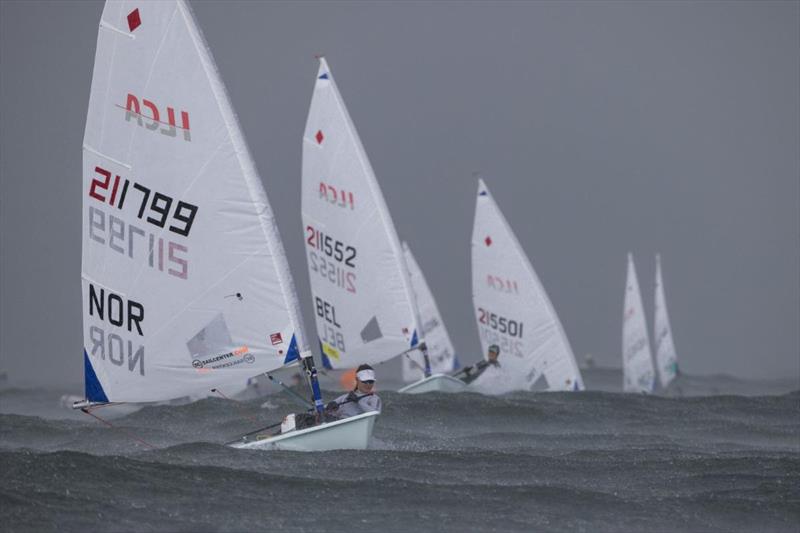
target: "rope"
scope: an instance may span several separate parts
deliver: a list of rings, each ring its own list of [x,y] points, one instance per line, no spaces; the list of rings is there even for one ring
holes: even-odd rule
[[[106,425],[113,429],[116,429],[125,434],[130,438],[135,441],[140,443],[149,448],[154,449],[157,448],[149,443],[137,437],[128,431],[123,428],[116,426],[112,424],[106,420],[90,412],[90,408],[84,408],[80,410],[90,416],[91,416]]]
[[[238,402],[234,400],[232,400],[224,394],[221,390],[215,388],[210,390],[216,393],[226,400],[233,401],[242,414],[243,417],[257,425],[259,424],[257,419],[248,414],[247,410]]]

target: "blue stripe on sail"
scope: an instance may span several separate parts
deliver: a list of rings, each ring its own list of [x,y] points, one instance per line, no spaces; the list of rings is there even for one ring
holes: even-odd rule
[[[325,79],[325,80],[329,79],[329,77],[328,73],[323,73],[325,74],[320,75],[318,79]]]
[[[488,192],[486,191],[481,191],[479,194],[479,196],[488,196]]]
[[[413,348],[414,347],[418,344],[418,337],[416,329],[415,329],[413,333],[410,346]]]
[[[94,402],[101,402],[108,403],[109,401],[105,393],[101,384],[98,379],[87,354],[86,350],[84,348],[85,391],[85,396],[87,400]]]
[[[320,350],[322,361],[323,367],[329,370],[332,370],[333,368],[329,359],[326,355],[323,348],[322,341],[319,341],[320,345]]]
[[[300,358],[299,351],[297,345],[296,337],[293,333],[289,348],[287,352],[284,360],[284,364],[287,364]]]
[[[452,370],[457,370],[461,368],[461,365],[457,355],[454,355],[453,362],[453,366]]]

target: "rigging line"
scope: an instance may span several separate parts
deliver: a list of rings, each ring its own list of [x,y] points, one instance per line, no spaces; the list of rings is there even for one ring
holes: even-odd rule
[[[280,379],[274,377],[268,373],[264,373],[272,382],[277,384],[278,386],[282,387],[283,391],[288,394],[297,401],[299,401],[304,408],[314,409],[314,405],[282,382]]]
[[[90,408],[82,408],[81,411],[90,416],[96,419],[102,423],[113,429],[116,429],[123,433],[133,440],[142,444],[151,449],[156,449],[156,447],[140,438],[136,437],[135,435],[121,427],[114,425],[108,421],[90,412]]]
[[[230,401],[233,401],[244,417],[255,424],[259,423],[257,419],[248,414],[246,409],[237,401],[233,400],[227,396],[220,390],[217,388],[213,388],[211,391],[218,394],[223,398]]]
[[[272,429],[280,426],[284,423],[281,421],[252,431],[244,434],[239,437],[239,438],[226,442],[225,445],[230,445],[246,441],[247,437],[253,436],[258,434],[264,431]],[[276,436],[274,435],[268,435],[271,436]],[[263,437],[266,438],[267,436]]]

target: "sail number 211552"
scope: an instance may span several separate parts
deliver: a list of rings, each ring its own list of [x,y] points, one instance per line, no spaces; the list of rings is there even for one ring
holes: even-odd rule
[[[355,247],[346,245],[341,241],[335,239],[310,225],[306,226],[306,242],[310,248],[308,252],[309,266],[312,272],[318,273],[321,277],[326,279],[331,283],[351,293],[356,293],[356,284],[355,261],[357,252]]]
[[[324,253],[324,254],[349,267],[355,268],[355,260],[357,253],[356,247],[346,245],[341,241],[335,239],[310,225],[306,227],[307,238],[306,239],[309,246]]]

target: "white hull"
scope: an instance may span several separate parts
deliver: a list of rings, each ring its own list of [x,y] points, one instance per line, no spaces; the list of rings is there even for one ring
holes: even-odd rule
[[[416,394],[434,392],[447,392],[451,393],[465,391],[466,385],[464,382],[448,375],[439,373],[410,384],[398,390],[399,393]]]
[[[324,451],[342,449],[366,449],[373,430],[375,419],[381,413],[374,411],[305,429],[292,431],[272,437],[250,441],[231,444],[232,447],[242,449],[281,450],[298,451]]]

